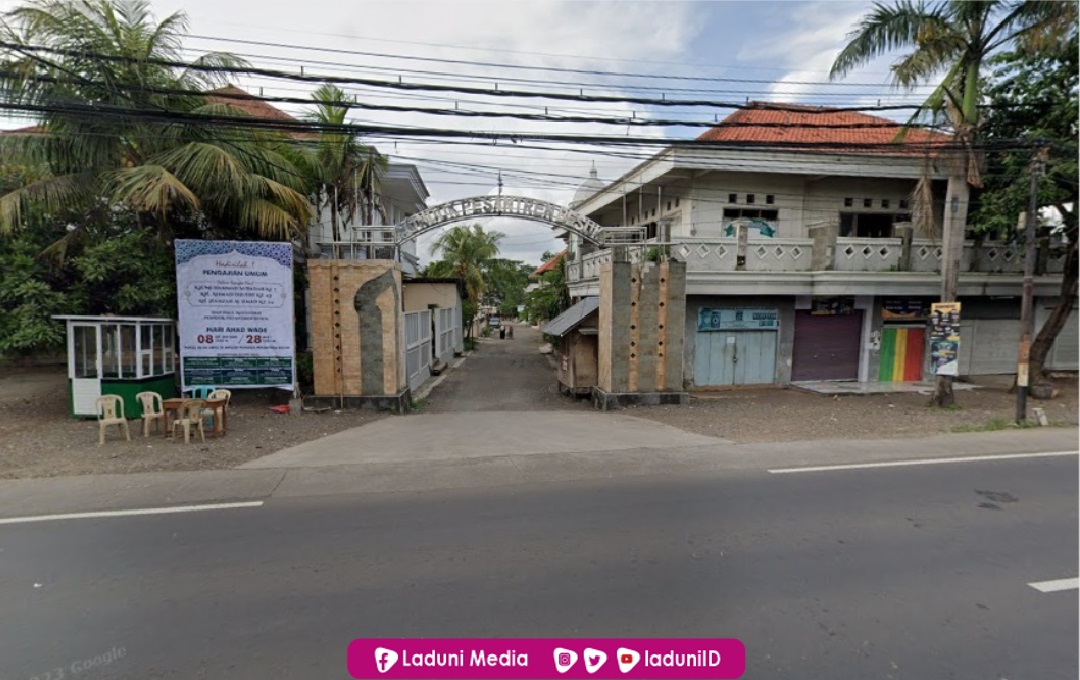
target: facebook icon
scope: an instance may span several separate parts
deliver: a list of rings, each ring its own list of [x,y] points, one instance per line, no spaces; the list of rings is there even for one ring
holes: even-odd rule
[[[399,657],[397,652],[383,647],[377,647],[374,653],[376,664],[380,673],[385,673],[395,665]]]

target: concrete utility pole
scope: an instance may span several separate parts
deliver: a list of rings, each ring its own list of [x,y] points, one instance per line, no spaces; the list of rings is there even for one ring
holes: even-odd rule
[[[1021,323],[1022,331],[1019,346],[1019,359],[1017,375],[1016,402],[1016,422],[1026,422],[1027,410],[1027,398],[1030,384],[1029,365],[1030,348],[1034,331],[1034,311],[1033,307],[1034,287],[1033,280],[1037,259],[1036,236],[1039,182],[1044,171],[1047,150],[1041,149],[1035,152],[1032,162],[1029,190],[1029,203],[1025,218],[1025,244],[1026,252],[1023,289]]]

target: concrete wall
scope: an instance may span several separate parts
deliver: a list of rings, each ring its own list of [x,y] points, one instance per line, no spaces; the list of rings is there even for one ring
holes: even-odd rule
[[[776,385],[785,385],[790,383],[794,334],[795,312],[795,298],[776,296],[690,296],[686,301],[684,328],[686,340],[683,350],[684,367],[683,371],[684,383],[688,388],[694,386],[694,361],[697,331],[697,322],[700,310],[706,308],[764,307],[779,309],[779,327],[777,333]]]
[[[407,282],[403,284],[404,306],[404,311],[420,311],[427,310],[433,304],[441,308],[461,307],[457,284],[448,283]]]
[[[401,271],[397,262],[380,260],[310,260],[308,264],[311,298],[311,315],[315,392],[316,396],[359,396],[398,395],[406,388],[403,322],[401,307]]]
[[[601,270],[598,351],[598,386],[608,393],[650,393],[682,390],[683,357],[680,349],[684,341],[685,305],[685,264],[676,260],[660,263],[647,262],[639,264],[616,262],[605,264]]]

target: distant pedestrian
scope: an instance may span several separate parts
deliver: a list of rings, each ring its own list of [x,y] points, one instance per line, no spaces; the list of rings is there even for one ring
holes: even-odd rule
[[[506,328],[505,326],[501,326],[499,332],[500,339],[505,339],[506,335]]]
[[[514,336],[514,328],[513,324],[510,324],[507,328],[507,337],[512,340]]]

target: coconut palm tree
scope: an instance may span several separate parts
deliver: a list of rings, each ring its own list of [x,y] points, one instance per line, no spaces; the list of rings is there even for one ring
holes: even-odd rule
[[[201,232],[224,236],[249,233],[268,238],[292,238],[307,229],[311,216],[306,180],[282,153],[283,137],[277,133],[238,125],[225,127],[175,116],[239,116],[240,112],[227,104],[209,103],[204,93],[224,81],[213,71],[169,66],[162,63],[184,61],[181,48],[188,21],[179,11],[156,23],[145,0],[33,0],[0,16],[0,38],[11,47],[0,48],[0,103],[35,111],[38,124],[34,134],[0,135],[0,154],[15,154],[47,170],[46,175],[0,197],[0,235],[25,226],[28,211],[54,215],[77,206],[125,205],[138,211],[145,223],[155,224],[163,237],[169,238],[178,222],[196,223]],[[231,66],[242,62],[225,53],[208,53],[193,61],[199,67]],[[81,225],[77,224],[68,238],[77,238]]]
[[[485,231],[481,225],[474,223],[471,227],[462,225],[444,231],[431,246],[431,254],[441,252],[441,260],[431,263],[427,269],[428,274],[432,276],[451,276],[462,279],[465,283],[469,298],[474,304],[481,305],[486,288],[484,272],[487,263],[499,254],[499,241],[505,237],[503,233],[496,231]],[[466,323],[466,328],[471,328],[470,318]]]
[[[378,197],[387,167],[387,159],[372,147],[361,144],[354,133],[334,130],[334,126],[346,125],[349,108],[346,93],[336,86],[324,83],[313,94],[317,109],[307,118],[329,128],[320,133],[313,152],[314,157],[310,165],[316,202],[319,208],[329,211],[334,241],[341,241],[340,221],[352,223],[359,209],[365,224],[373,224],[375,210],[380,209]]]
[[[908,90],[931,82],[937,85],[912,118],[948,124],[954,132],[954,151],[943,158],[949,165],[949,180],[945,205],[951,206],[946,216],[943,242],[942,301],[956,301],[959,267],[971,187],[980,187],[980,155],[975,151],[980,135],[980,104],[982,100],[982,70],[994,52],[1013,46],[1033,50],[1065,39],[1077,16],[1076,3],[1035,0],[941,0],[935,2],[896,0],[890,3],[876,2],[849,36],[849,42],[837,56],[829,74],[831,79],[839,78],[877,58],[898,51],[906,51],[891,67],[894,84]],[[953,403],[952,377],[939,375],[932,403],[943,407]],[[925,197],[925,191],[916,190],[915,200]]]

